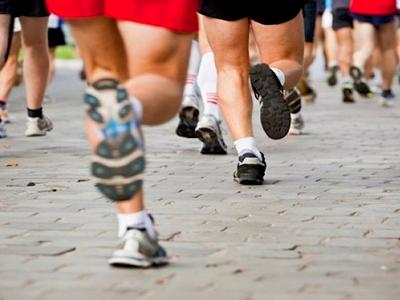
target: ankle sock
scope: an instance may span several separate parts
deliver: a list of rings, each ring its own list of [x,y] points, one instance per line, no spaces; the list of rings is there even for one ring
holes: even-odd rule
[[[271,71],[275,72],[274,73],[277,77],[282,86],[283,87],[285,83],[285,74],[279,69],[274,67],[270,67]]]
[[[261,162],[262,158],[262,157],[260,152],[257,147],[254,137],[245,137],[234,141],[234,144],[238,154],[239,157],[245,153],[246,153],[250,152],[257,156],[257,157]]]
[[[38,118],[42,119],[43,117],[43,113],[42,108],[36,109],[31,109],[27,108],[28,117],[33,118]]]
[[[122,214],[122,213],[117,214],[118,222],[118,236],[121,237],[124,235],[128,228],[132,228],[145,229],[151,238],[156,238],[156,232],[152,221],[148,213],[144,210],[138,212],[132,213],[126,213]]]
[[[219,111],[217,91],[217,71],[215,65],[214,56],[212,52],[208,52],[203,55],[201,61],[198,76],[197,82],[203,102],[204,108],[204,114],[210,114],[214,116],[218,120],[220,120]]]

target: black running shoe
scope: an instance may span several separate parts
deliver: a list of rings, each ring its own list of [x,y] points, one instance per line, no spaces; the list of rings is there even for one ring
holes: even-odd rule
[[[338,66],[332,66],[334,67],[330,67],[328,70],[327,82],[329,86],[336,86],[337,82],[338,82],[337,77]]]
[[[176,134],[181,137],[190,138],[197,138],[195,130],[199,120],[199,110],[196,105],[192,104],[194,105],[186,105],[182,107],[179,113],[179,121],[178,125],[176,129]]]
[[[344,103],[355,103],[355,100],[353,94],[353,89],[351,85],[352,84],[344,84],[342,88],[342,99]]]
[[[303,79],[301,79],[296,88],[297,88],[303,100],[309,103],[314,103],[317,96],[317,95],[314,89]]]
[[[255,95],[260,101],[261,106],[260,111],[260,118],[262,126],[267,135],[272,139],[280,139],[286,136],[289,130],[291,120],[289,107],[284,98],[282,85],[280,84],[279,80],[267,64],[257,64],[251,68],[250,73],[251,84]]]
[[[357,67],[355,66],[351,66],[350,70],[350,74],[354,81],[353,85],[355,90],[359,93],[362,97],[369,98],[373,96],[373,93],[367,83],[362,79],[363,77],[362,71]]]
[[[293,88],[284,92],[284,97],[286,102],[288,103],[290,111],[291,114],[295,114],[301,111],[302,104],[301,101],[301,96],[297,88]]]
[[[234,180],[241,184],[246,185],[258,185],[263,183],[266,167],[265,156],[261,152],[262,158],[261,162],[256,155],[251,152],[247,152],[239,157],[239,162],[237,166],[237,170],[234,173]]]

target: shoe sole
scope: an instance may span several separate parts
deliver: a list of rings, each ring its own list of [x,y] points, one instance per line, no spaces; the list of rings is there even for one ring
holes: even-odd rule
[[[328,77],[327,81],[328,85],[332,87],[337,85],[337,79],[336,75],[333,75],[332,73],[332,75]]]
[[[153,266],[160,266],[167,265],[169,262],[168,258],[145,259],[137,257],[132,256],[130,257],[113,257],[108,260],[108,262],[111,266],[116,267],[128,267],[145,268],[149,268]]]
[[[142,186],[143,173],[145,168],[145,162],[139,122],[134,111],[127,92],[114,80],[103,80],[105,81],[95,83],[93,87],[89,87],[89,91],[85,95],[84,100],[88,107],[87,114],[99,127],[103,132],[109,128],[108,126],[118,126],[118,130],[113,134],[103,134],[103,140],[96,146],[94,155],[92,158],[91,168],[92,174],[97,180],[96,187],[105,195],[110,199],[115,201],[131,199]],[[105,115],[102,102],[106,102],[110,103],[110,96],[102,101],[102,91],[107,92],[115,92],[113,107],[120,106],[116,112],[111,112],[110,106]],[[134,136],[131,128],[136,126],[138,136]]]
[[[182,108],[179,114],[179,117],[180,121],[176,130],[176,134],[181,137],[190,138],[196,138],[195,128],[196,128],[199,118],[199,111],[197,108],[193,107],[189,106],[191,107],[186,107]]]
[[[260,120],[265,133],[272,139],[280,139],[286,136],[288,133],[291,123],[289,106],[284,99],[283,95],[276,85],[276,79],[274,74],[267,64],[260,64],[251,68],[250,75],[251,83],[254,93],[259,95],[261,97]],[[279,94],[282,96],[272,98],[268,97],[268,93]]]
[[[196,135],[198,139],[204,143],[204,146],[201,151],[201,154],[210,155],[223,155],[227,154],[227,151],[221,146],[216,133],[211,129],[206,127],[201,127],[203,128],[198,128],[196,131]]]
[[[234,180],[240,184],[243,185],[261,185],[264,181],[264,179],[262,178],[254,178],[256,177],[252,174],[242,174],[240,178],[236,175],[236,171],[234,174]]]

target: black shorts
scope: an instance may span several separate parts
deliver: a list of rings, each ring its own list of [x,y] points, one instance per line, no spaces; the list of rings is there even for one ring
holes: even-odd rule
[[[6,14],[11,15],[14,17],[24,16],[31,17],[45,17],[49,15],[45,5],[45,0],[0,0],[0,14]]]
[[[339,9],[335,9],[332,13],[333,17],[332,28],[336,31],[343,28],[353,28],[353,17],[348,8],[337,8]]]
[[[314,39],[315,26],[317,11],[316,1],[314,0],[310,0],[304,4],[303,11],[304,22],[305,40],[306,43],[313,43]]]
[[[291,20],[298,15],[305,2],[304,0],[270,0],[266,1],[268,4],[261,0],[236,1],[232,0],[202,0],[199,13],[205,16],[226,21],[236,21],[245,18],[247,18],[259,23],[266,25],[271,25],[284,23]]]
[[[49,48],[54,48],[58,46],[66,45],[65,37],[63,32],[61,28],[49,28],[48,31],[48,44]]]
[[[317,13],[319,16],[323,16],[322,15],[325,10],[325,0],[317,0]]]

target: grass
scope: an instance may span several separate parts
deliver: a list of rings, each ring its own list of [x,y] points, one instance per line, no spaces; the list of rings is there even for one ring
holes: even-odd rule
[[[75,49],[74,47],[66,45],[67,46],[61,46],[57,47],[56,52],[56,58],[59,59],[71,59],[76,58]]]

